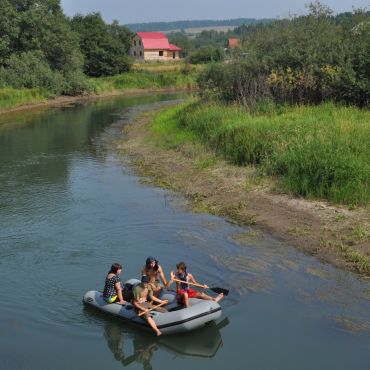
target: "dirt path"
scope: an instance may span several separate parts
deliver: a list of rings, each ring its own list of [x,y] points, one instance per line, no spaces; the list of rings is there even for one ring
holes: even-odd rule
[[[153,116],[154,112],[136,117],[132,125],[126,126],[123,140],[119,143],[118,147],[136,168],[139,174],[149,178],[152,183],[174,190],[189,198],[193,209],[223,216],[233,222],[242,225],[252,225],[260,232],[271,233],[284,242],[337,267],[360,272],[365,275],[370,276],[369,258],[370,254],[370,216],[368,210],[362,209],[352,210],[331,206],[325,202],[311,201],[291,197],[287,195],[274,193],[269,186],[254,183],[255,173],[254,168],[234,166],[219,160],[214,164],[203,169],[196,165],[195,160],[185,151],[168,151],[157,147],[150,140],[151,133],[148,124]]]

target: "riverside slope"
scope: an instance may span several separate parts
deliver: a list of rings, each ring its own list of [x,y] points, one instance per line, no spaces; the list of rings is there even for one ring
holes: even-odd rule
[[[135,117],[132,125],[125,126],[124,135],[117,148],[129,157],[139,174],[150,178],[152,183],[178,192],[190,199],[193,210],[203,211],[222,216],[239,225],[254,227],[256,237],[265,232],[278,237],[284,242],[337,267],[358,272],[370,276],[369,267],[359,264],[357,251],[365,252],[370,250],[369,239],[361,237],[361,230],[368,230],[370,223],[369,213],[364,209],[351,210],[333,206],[325,202],[295,198],[285,194],[278,194],[263,186],[246,186],[248,179],[254,177],[252,168],[231,165],[220,159],[206,168],[199,168],[192,157],[184,150],[166,150],[155,145],[150,139],[152,133],[150,127],[155,111]]]

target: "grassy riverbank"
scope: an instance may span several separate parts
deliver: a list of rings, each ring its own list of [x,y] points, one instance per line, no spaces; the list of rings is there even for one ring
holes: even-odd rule
[[[117,76],[95,79],[91,79],[90,82],[93,92],[97,94],[115,90],[136,89],[144,89],[148,90],[153,89],[191,89],[196,87],[196,76],[192,73],[180,73],[175,70],[173,71],[160,72],[142,71],[134,71]]]
[[[132,72],[125,73],[117,76],[97,78],[90,78],[86,80],[86,85],[88,89],[85,95],[100,95],[114,92],[143,89],[148,90],[162,90],[196,89],[196,78],[199,71],[198,67],[185,68],[184,63],[170,64],[167,66],[159,64],[141,65],[135,66]],[[33,89],[28,89],[0,88],[0,110],[8,109],[24,105],[30,105],[44,101],[50,98],[55,98],[55,94],[47,90]]]
[[[223,141],[233,147],[228,135],[224,134],[224,139],[219,141],[218,137],[233,113],[245,119],[246,112],[230,108],[229,112],[225,107],[201,106],[197,102],[169,108],[156,112],[137,117],[134,125],[130,125],[125,128],[124,138],[119,145],[119,149],[128,154],[139,173],[156,185],[171,189],[183,194],[191,200],[193,210],[222,216],[242,226],[254,225],[255,229],[247,229],[245,238],[247,242],[263,236],[264,231],[278,236],[283,241],[336,266],[370,275],[370,217],[368,208],[335,206],[321,200],[308,200],[277,191],[284,185],[278,177],[265,175],[263,160],[252,165],[239,165],[231,163],[232,159],[224,150]],[[311,111],[311,121],[313,121],[316,113],[314,108],[292,108],[290,114],[290,126],[279,134],[285,139],[291,131],[297,135],[293,127],[294,120],[301,123],[303,117],[299,109]],[[278,126],[275,115],[288,116],[288,107],[284,113],[270,114],[272,121]],[[209,124],[209,128],[215,134],[211,137],[203,136],[202,132],[207,130],[205,124]],[[315,109],[333,113],[334,108],[325,106]],[[249,116],[251,122],[261,120],[265,115]],[[358,115],[358,122],[362,122],[364,112],[356,111]],[[306,135],[307,142],[311,137]]]
[[[367,206],[370,202],[370,112],[348,107],[341,107],[331,104],[312,107],[282,107],[265,113],[251,114],[241,108],[196,102],[180,108],[174,108],[156,119],[164,125],[166,120],[173,126],[177,121],[176,129],[195,135],[210,148],[227,160],[236,165],[252,165],[258,167],[261,175],[268,175],[277,179],[277,185],[280,190],[308,198],[325,199],[337,204],[345,204],[349,206]]]
[[[22,89],[4,88],[0,88],[0,109],[6,109],[24,104],[32,104],[41,102],[47,100],[48,94],[38,89]]]

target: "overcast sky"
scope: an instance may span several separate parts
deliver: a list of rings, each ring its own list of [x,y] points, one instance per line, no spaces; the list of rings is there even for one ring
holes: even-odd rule
[[[93,12],[100,12],[106,22],[110,22],[116,18],[121,24],[144,22],[151,22],[181,20],[208,19],[253,18],[267,18],[286,17],[292,14],[302,14],[306,12],[305,4],[309,3],[309,0],[140,0],[136,1],[128,0],[60,0],[65,14],[72,16],[78,13],[85,14]],[[366,8],[370,7],[370,0],[324,0],[322,2],[336,12],[351,11],[353,7],[358,8]]]

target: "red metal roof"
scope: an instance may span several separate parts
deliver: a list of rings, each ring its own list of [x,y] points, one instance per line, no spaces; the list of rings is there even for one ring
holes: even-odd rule
[[[173,44],[169,44],[169,50],[172,51],[180,51],[183,50],[179,47]]]
[[[144,49],[161,49],[168,50],[170,47],[167,36],[164,34],[160,32],[138,32],[137,34],[141,39],[143,43]]]

